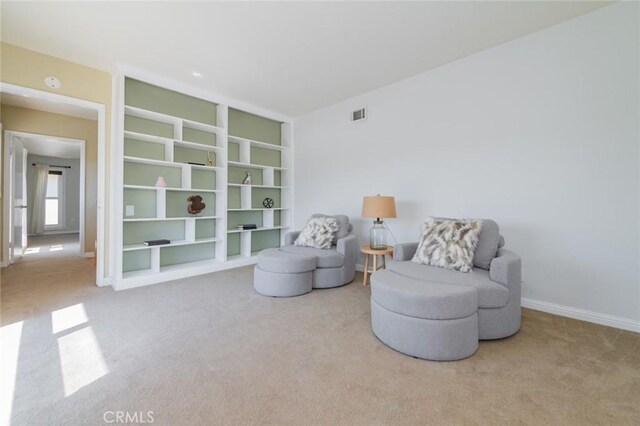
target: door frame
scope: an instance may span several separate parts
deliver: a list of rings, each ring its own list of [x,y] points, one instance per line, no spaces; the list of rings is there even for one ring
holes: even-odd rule
[[[96,260],[96,285],[103,286],[110,284],[110,277],[105,275],[106,270],[105,265],[106,255],[108,248],[105,242],[105,207],[107,203],[107,196],[105,176],[107,163],[106,150],[106,108],[104,104],[26,87],[0,82],[0,93],[4,93],[29,97],[82,107],[96,111],[98,115],[97,175],[97,203],[96,210],[97,214],[96,233],[97,245]],[[7,234],[3,231],[2,242],[2,266],[7,266],[8,257],[7,248]],[[8,179],[6,167],[3,167],[3,179],[5,186]],[[5,195],[3,202],[6,213],[7,198]],[[2,159],[6,165],[6,158]]]
[[[85,212],[86,174],[86,141],[81,139],[62,137],[51,135],[40,134],[9,130],[5,130],[4,134],[5,146],[5,159],[8,155],[9,145],[6,141],[12,141],[13,137],[33,138],[38,137],[54,138],[63,141],[80,145],[79,193],[79,251],[78,256],[85,257],[90,254],[85,252]],[[7,179],[5,174],[5,194],[10,193],[9,202],[4,202],[4,210],[3,214],[7,214],[7,205],[10,210],[12,197],[10,181],[13,176]],[[8,222],[9,232],[13,233],[12,222],[13,216],[10,216],[8,221],[3,222]],[[8,238],[5,242],[8,250]],[[9,192],[7,192],[7,184],[9,184]],[[3,231],[3,235],[5,235],[6,227]],[[65,200],[66,203],[66,194],[64,194]],[[8,166],[5,162],[4,167]]]

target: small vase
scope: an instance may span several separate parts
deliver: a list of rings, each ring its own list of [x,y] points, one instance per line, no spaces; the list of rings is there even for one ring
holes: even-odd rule
[[[165,180],[162,176],[159,176],[156,181],[155,183],[155,187],[162,188],[166,188],[167,186],[167,184]]]

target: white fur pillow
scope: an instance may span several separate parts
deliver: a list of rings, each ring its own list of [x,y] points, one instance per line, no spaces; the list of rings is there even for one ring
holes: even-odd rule
[[[439,219],[428,217],[422,227],[420,241],[412,262],[470,273],[473,267],[474,254],[478,241],[482,222],[478,220],[463,220]]]
[[[294,243],[297,246],[303,246],[324,249],[330,249],[334,240],[335,235],[339,229],[339,222],[334,218],[325,217],[321,218],[313,218],[308,221],[303,229]]]

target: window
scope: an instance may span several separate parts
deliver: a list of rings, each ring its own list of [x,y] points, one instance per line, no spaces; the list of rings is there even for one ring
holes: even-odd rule
[[[65,215],[64,208],[65,179],[64,172],[60,170],[53,169],[49,171],[47,185],[47,190],[45,208],[45,228],[52,229],[60,229],[65,227],[64,220]]]

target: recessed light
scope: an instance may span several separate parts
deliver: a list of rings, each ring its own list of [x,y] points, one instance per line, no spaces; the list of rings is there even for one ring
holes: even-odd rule
[[[193,77],[200,78],[204,77],[203,76],[200,72],[195,71],[191,73]]]

